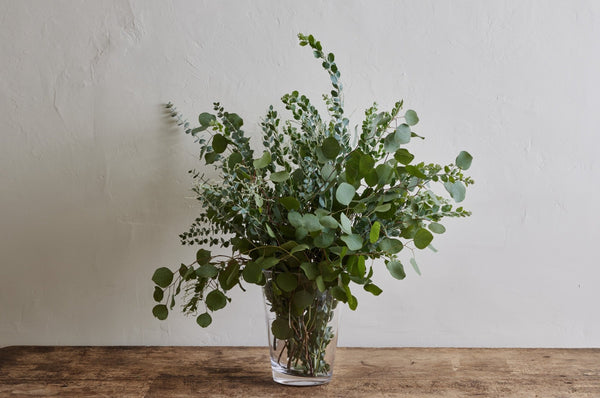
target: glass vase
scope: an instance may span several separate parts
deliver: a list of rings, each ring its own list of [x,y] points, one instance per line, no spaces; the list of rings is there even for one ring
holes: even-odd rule
[[[306,281],[305,286],[299,286],[290,292],[283,289],[277,284],[277,274],[270,271],[264,271],[265,281],[263,289],[273,380],[281,384],[299,386],[309,386],[325,384],[331,380],[338,334],[338,323],[339,313],[337,302],[328,291],[320,292],[312,281]]]

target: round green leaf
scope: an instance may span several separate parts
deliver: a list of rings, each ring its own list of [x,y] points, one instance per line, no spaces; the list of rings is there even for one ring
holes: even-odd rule
[[[154,289],[153,297],[156,302],[161,302],[164,296],[164,292],[160,287],[156,286],[155,287],[155,291]]]
[[[465,198],[466,192],[466,188],[462,182],[458,181],[457,181],[453,183],[449,182],[444,183],[444,185],[445,189],[449,192],[451,196],[457,203],[463,201]]]
[[[265,151],[261,157],[261,158],[253,160],[253,164],[256,169],[261,169],[267,167],[271,162],[271,154],[267,151]]]
[[[341,237],[341,240],[345,242],[349,250],[359,250],[361,249],[363,245],[363,241],[360,235],[356,234],[353,234],[349,235],[345,235]]]
[[[339,203],[343,205],[349,205],[352,200],[356,192],[355,187],[343,181],[338,187],[336,191],[336,198]]]
[[[324,227],[331,229],[336,229],[339,225],[336,219],[329,215],[327,215],[320,218],[319,221]]]
[[[196,254],[196,260],[200,266],[208,263],[212,257],[210,251],[203,249],[199,249]]]
[[[446,231],[445,227],[441,224],[434,222],[433,222],[429,224],[428,227],[431,231],[437,234],[442,234]]]
[[[456,160],[456,165],[463,170],[466,170],[470,168],[473,158],[469,153],[465,151],[461,151],[457,157]]]
[[[203,313],[198,316],[196,320],[198,325],[204,328],[208,327],[212,322],[212,317],[207,313]]]
[[[407,144],[410,142],[411,136],[411,130],[409,126],[409,125],[403,123],[395,129],[395,136],[396,142],[397,142],[402,145]]]
[[[163,304],[160,304],[153,307],[152,312],[155,317],[160,320],[165,320],[168,316],[168,311],[167,306]]]
[[[172,283],[173,277],[173,272],[169,269],[165,267],[157,268],[152,277],[152,281],[156,283],[159,287],[164,288],[168,287]]]
[[[391,254],[395,254],[399,252],[403,249],[403,245],[401,241],[396,239],[386,238],[384,238],[379,244],[380,249],[385,252]]]
[[[224,115],[224,119],[231,124],[232,127],[237,130],[238,129],[243,125],[243,120],[240,116],[235,113],[229,113],[225,112]]]
[[[288,211],[291,210],[298,210],[300,207],[300,202],[295,198],[291,196],[287,196],[287,197],[280,198],[279,201]]]
[[[242,275],[245,281],[249,283],[257,284],[261,281],[262,271],[262,267],[258,264],[254,262],[248,262],[242,271]]]
[[[273,336],[280,340],[285,340],[289,338],[292,334],[292,330],[289,325],[287,319],[282,318],[278,318],[273,321],[271,326],[271,330],[273,334]]]
[[[225,307],[227,302],[226,296],[219,290],[212,290],[205,298],[205,302],[207,306],[211,311],[215,311],[221,309]]]
[[[277,172],[271,173],[270,178],[273,182],[277,183],[285,181],[288,179],[289,179],[290,175],[287,171],[281,171]]]
[[[293,301],[294,306],[297,308],[302,309],[306,308],[310,305],[311,305],[314,299],[314,295],[309,292],[305,290],[300,290],[294,294]]]
[[[397,279],[401,280],[405,278],[406,276],[403,265],[402,265],[400,261],[394,260],[395,261],[391,261],[387,262],[386,267],[392,276]]]
[[[196,271],[196,273],[199,277],[208,278],[213,278],[218,275],[218,269],[214,266],[211,264],[201,265]]]
[[[394,156],[397,161],[402,164],[407,165],[414,159],[414,155],[410,153],[407,149],[403,148],[402,148],[398,150],[397,150]]]
[[[300,268],[302,269],[309,280],[315,280],[319,274],[319,270],[317,265],[313,263],[305,262],[301,264]]]
[[[360,158],[359,163],[359,172],[362,177],[366,177],[369,173],[374,168],[375,162],[372,156],[367,154],[363,154]]]
[[[212,145],[214,152],[219,153],[223,153],[226,149],[228,142],[226,138],[223,135],[219,134],[215,134],[213,138]]]
[[[310,232],[314,232],[322,230],[322,226],[320,222],[318,217],[316,215],[308,213],[303,216],[302,219],[303,226]]]
[[[416,233],[414,238],[414,242],[415,246],[419,249],[423,249],[427,247],[431,242],[433,239],[433,235],[427,229],[421,228]]]
[[[295,211],[290,211],[287,218],[291,225],[297,228],[302,227],[303,225],[303,218],[301,214]]]
[[[341,148],[338,141],[333,137],[330,136],[325,139],[321,147],[324,156],[329,159],[335,159],[339,153]]]
[[[328,182],[333,180],[336,176],[336,168],[330,163],[325,163],[322,168],[321,171],[321,175],[324,181]]]
[[[381,225],[379,221],[375,221],[371,227],[370,234],[370,243],[375,243],[379,238],[380,231]]]
[[[376,171],[378,179],[378,184],[380,185],[384,185],[389,184],[392,176],[393,170],[389,165],[384,163],[385,164],[381,164],[376,167]]]
[[[406,123],[410,126],[416,125],[419,121],[419,119],[416,112],[413,110],[407,110],[405,117]]]
[[[332,245],[334,241],[335,237],[331,232],[322,232],[320,235],[316,236],[313,240],[315,246],[319,248],[326,248]]]
[[[238,152],[234,152],[229,156],[228,161],[228,167],[231,169],[233,169],[237,164],[241,163],[243,159],[241,154]]]
[[[216,117],[213,115],[205,112],[200,114],[198,119],[200,124],[204,127],[205,127],[209,126],[212,122],[216,120]]]
[[[293,291],[297,287],[298,283],[297,276],[294,274],[287,272],[277,275],[276,282],[279,288],[284,291],[289,292]]]

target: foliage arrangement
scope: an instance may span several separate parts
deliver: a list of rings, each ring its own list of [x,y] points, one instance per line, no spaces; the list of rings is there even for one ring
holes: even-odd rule
[[[205,248],[198,249],[194,263],[182,265],[174,272],[166,267],[158,268],[151,279],[156,283],[154,298],[158,303],[152,313],[162,321],[174,307],[176,296],[182,294],[184,313],[196,315],[199,326],[206,327],[212,322],[211,313],[225,307],[229,301],[228,292],[236,286],[244,289],[242,282],[265,285],[267,270],[272,280],[269,299],[277,318],[271,325],[272,335],[286,343],[289,360],[315,375],[326,370],[327,364],[315,363],[312,357],[289,351],[308,339],[298,331],[308,322],[306,315],[318,306],[316,293],[322,292],[356,310],[357,300],[351,289],[356,285],[377,296],[383,291],[371,281],[374,271],[368,260],[383,259],[388,272],[396,279],[404,279],[407,274],[398,253],[410,251],[409,261],[416,272],[420,272],[414,257],[414,250],[430,247],[434,234],[445,233],[445,227],[439,222],[445,217],[465,217],[471,213],[452,203],[464,200],[466,189],[474,181],[462,173],[471,166],[472,156],[461,151],[454,163],[443,166],[433,163],[417,162],[406,146],[413,139],[422,139],[412,128],[420,121],[415,110],[403,110],[403,101],[397,102],[390,111],[381,111],[376,104],[367,109],[361,126],[350,132],[348,119],[344,117],[342,85],[334,54],[325,52],[320,42],[311,35],[298,34],[300,46],[309,46],[329,76],[332,88],[323,98],[329,114],[325,120],[306,96],[294,91],[280,98],[292,119],[283,121],[272,105],[261,122],[263,151],[255,154],[244,131],[242,118],[215,102],[213,112],[199,114],[198,127],[191,127],[171,104],[166,105],[171,113],[200,146],[200,157],[219,172],[219,181],[210,181],[200,172],[191,170],[195,183],[193,189],[202,209],[188,230],[179,236],[183,244],[231,248],[230,255],[214,254]],[[326,331],[316,322],[315,327],[324,337],[316,338],[310,352],[314,354],[318,346],[326,343]],[[433,183],[442,184],[451,198],[438,195],[430,189]]]

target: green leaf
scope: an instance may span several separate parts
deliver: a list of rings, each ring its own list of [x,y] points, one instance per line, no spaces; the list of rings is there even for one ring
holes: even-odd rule
[[[197,318],[196,321],[198,325],[204,328],[208,327],[212,322],[212,317],[207,313],[202,313],[204,314],[200,314]]]
[[[403,245],[401,241],[396,239],[386,238],[384,238],[379,244],[380,249],[385,252],[391,254],[395,254],[399,252],[403,249]]]
[[[291,249],[290,253],[292,254],[309,249],[310,248],[309,245],[305,244],[300,244]]]
[[[401,124],[396,128],[395,132],[395,136],[396,142],[397,142],[402,145],[407,144],[410,142],[411,136],[411,130],[408,124]]]
[[[416,262],[415,258],[411,258],[410,261],[411,264],[413,268],[418,275],[422,275],[421,274],[420,270]]]
[[[279,201],[288,211],[291,210],[298,210],[300,207],[300,202],[295,198],[291,196],[287,196],[287,197],[280,198]]]
[[[336,219],[329,215],[327,215],[320,218],[319,221],[324,227],[331,229],[336,229],[339,225]]]
[[[446,231],[445,227],[441,224],[434,222],[433,222],[429,224],[428,227],[431,231],[437,234],[442,234]]]
[[[254,167],[257,169],[261,169],[267,167],[271,162],[271,156],[270,152],[266,151],[264,151],[262,156],[258,159],[255,159],[253,162]]]
[[[408,173],[411,175],[421,179],[426,179],[427,177],[427,175],[422,172],[418,167],[411,165],[406,165],[405,168],[407,173]]]
[[[389,153],[394,152],[400,148],[400,144],[396,139],[396,135],[394,132],[387,135],[384,140],[384,150]]]
[[[276,236],[272,229],[269,225],[265,223],[265,228],[267,232],[268,235],[273,238],[276,238]]]
[[[379,287],[372,283],[367,283],[369,284],[364,285],[364,290],[371,293],[376,296],[380,295],[382,293],[382,289],[379,288]]]
[[[301,270],[302,269],[309,280],[315,280],[320,274],[318,267],[316,264],[307,262],[305,262],[300,265]]]
[[[456,165],[463,170],[467,170],[470,168],[473,158],[469,153],[465,151],[461,151],[457,157],[456,160]]]
[[[155,287],[155,291],[154,289],[153,297],[156,302],[161,302],[164,296],[164,292],[160,287],[156,286]]]
[[[326,248],[332,245],[334,241],[335,237],[333,233],[327,232],[322,232],[320,235],[316,236],[313,240],[315,246],[319,248]]]
[[[204,127],[206,127],[210,126],[211,123],[216,120],[216,117],[213,115],[205,112],[200,114],[198,119],[200,124]]]
[[[376,169],[372,169],[365,177],[365,182],[366,182],[368,186],[372,187],[376,185],[377,185],[378,181],[379,181]]]
[[[212,145],[214,152],[219,153],[223,153],[226,149],[228,142],[226,138],[223,135],[219,134],[215,134],[213,138]]]
[[[333,137],[330,136],[325,139],[321,147],[324,156],[329,159],[335,159],[339,153],[341,148],[338,141]]]
[[[355,296],[352,295],[348,298],[348,302],[347,302],[350,309],[354,311],[357,307],[357,299]]]
[[[212,278],[218,275],[218,269],[214,266],[210,264],[200,266],[196,271],[196,273],[199,277],[208,278]]]
[[[304,309],[311,305],[314,299],[314,295],[309,292],[305,290],[300,290],[295,293],[293,299],[293,303],[295,307],[300,309]]]
[[[383,204],[378,206],[374,209],[376,213],[377,212],[381,212],[381,213],[389,211],[391,207],[391,204],[387,203],[388,204]]]
[[[398,162],[402,164],[407,165],[414,159],[414,155],[410,153],[407,149],[403,148],[397,150],[394,156],[394,157]]]
[[[370,230],[370,243],[375,243],[379,238],[380,231],[381,225],[379,222],[380,221],[375,221],[372,226]]]
[[[289,292],[293,291],[298,285],[298,280],[295,274],[288,272],[279,274],[276,278],[276,282],[279,288],[284,291]]]
[[[378,184],[381,185],[385,185],[389,183],[390,182],[393,170],[389,165],[384,163],[385,164],[381,164],[376,167],[376,171],[378,178]]]
[[[280,262],[279,258],[275,257],[262,257],[256,260],[256,261],[262,268],[263,269],[267,269],[271,268],[276,265]]]
[[[394,260],[395,261],[390,261],[386,263],[386,267],[392,276],[397,279],[401,280],[405,278],[406,276],[403,265],[402,265],[400,261]]]
[[[227,302],[226,296],[219,290],[212,290],[205,298],[205,302],[207,306],[211,311],[215,311],[221,309],[225,307]]]
[[[258,264],[254,262],[248,262],[242,271],[242,275],[245,281],[249,283],[257,284],[261,281],[262,273],[262,267]]]
[[[271,326],[271,330],[274,337],[280,340],[285,340],[292,336],[292,329],[290,328],[288,320],[283,318],[276,318],[273,322]]]
[[[324,292],[325,292],[326,288],[322,275],[318,275],[315,280],[315,282],[319,291]]]
[[[419,119],[416,112],[413,110],[407,110],[405,117],[406,123],[410,126],[416,125],[419,121]]]
[[[462,182],[458,181],[457,181],[453,183],[449,182],[444,183],[444,185],[445,189],[449,192],[451,196],[457,203],[463,201],[465,198],[466,192],[466,188]]]
[[[289,179],[290,175],[287,171],[281,171],[277,172],[271,173],[270,178],[273,182],[277,183],[285,181],[288,179]]]
[[[336,191],[336,198],[339,203],[343,205],[349,205],[352,200],[356,192],[355,187],[343,181],[338,187]]]
[[[165,288],[169,286],[172,282],[173,278],[173,273],[170,269],[165,267],[157,268],[152,277],[152,281],[161,288]]]
[[[367,154],[363,154],[360,158],[359,163],[359,172],[360,176],[365,177],[373,170],[375,163],[375,162],[372,156]]]
[[[299,241],[300,241],[305,238],[308,234],[308,230],[306,228],[302,227],[297,227],[295,233],[295,238]]]
[[[348,248],[355,251],[361,249],[363,245],[363,241],[360,235],[356,234],[352,234],[350,235],[343,235],[340,239],[345,242]]]
[[[239,264],[235,260],[231,260],[228,264],[226,268],[220,271],[218,279],[221,286],[224,290],[229,290],[233,288],[239,281]]]
[[[339,301],[345,302],[347,301],[347,297],[346,292],[343,288],[339,286],[336,286],[331,289],[331,293],[334,298]]]
[[[208,263],[212,257],[210,251],[203,249],[199,249],[196,254],[196,260],[199,265],[203,265]]]
[[[340,222],[342,231],[349,235],[352,234],[352,224],[350,220],[346,215],[344,212],[340,213]]]
[[[242,156],[240,152],[234,152],[229,156],[228,161],[228,166],[230,169],[234,169],[235,166],[243,161],[243,160]]]
[[[297,212],[291,210],[288,214],[288,220],[292,226],[298,228],[303,226],[303,219],[302,215]]]
[[[328,182],[333,181],[333,180],[336,176],[336,168],[330,163],[325,163],[322,168],[321,171],[321,175],[324,181]]]
[[[159,304],[159,305],[154,306],[152,310],[153,315],[160,320],[165,320],[168,316],[168,311],[167,306],[163,304]]]
[[[427,247],[431,242],[433,239],[433,235],[427,229],[421,228],[416,232],[414,239],[414,243],[415,245],[418,249],[423,249]]]
[[[229,113],[225,112],[224,115],[224,119],[228,121],[236,130],[240,128],[243,124],[243,119],[238,115],[235,113]]]
[[[207,152],[204,157],[206,164],[210,164],[214,163],[217,158],[217,154],[218,155],[216,152],[212,151],[213,152]]]
[[[322,226],[320,222],[318,217],[316,215],[308,213],[303,216],[302,221],[304,227],[310,232],[314,232],[322,230]]]

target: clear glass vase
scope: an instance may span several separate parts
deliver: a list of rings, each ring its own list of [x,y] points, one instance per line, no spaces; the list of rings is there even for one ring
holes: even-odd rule
[[[277,285],[277,274],[270,271],[264,271],[265,283],[263,287],[272,372],[274,381],[281,384],[299,386],[308,386],[324,384],[331,380],[338,334],[338,323],[339,313],[337,302],[328,291],[320,292],[312,281],[304,286],[298,286],[294,291],[286,292]]]

